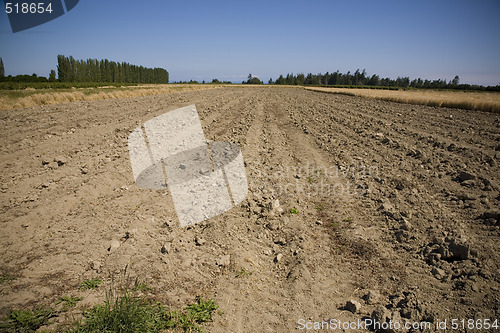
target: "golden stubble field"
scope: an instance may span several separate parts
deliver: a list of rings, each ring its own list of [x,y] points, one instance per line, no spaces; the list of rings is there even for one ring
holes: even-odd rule
[[[471,110],[476,110],[492,112],[500,112],[500,92],[480,92],[458,91],[419,90],[394,90],[372,89],[329,88],[319,87],[306,88],[307,89],[316,91],[341,94],[373,98],[389,101],[411,104],[456,108]]]
[[[118,87],[107,86],[94,88],[52,89],[35,89],[29,88],[22,90],[0,90],[0,110],[4,110],[18,108],[23,108],[41,105],[59,104],[63,103],[83,101],[91,101],[107,99],[136,97],[166,94],[183,91],[193,91],[217,88],[218,86],[213,85],[191,84],[153,84],[149,85],[128,86]]]
[[[63,89],[41,89],[37,90],[28,88],[23,90],[0,90],[0,110],[30,107],[40,105],[46,105],[82,101],[90,101],[108,99],[137,97],[166,94],[184,91],[194,91],[208,89],[220,88],[228,85],[188,84],[166,84],[156,85],[146,85],[115,87],[108,86],[93,88]],[[394,90],[318,87],[304,87],[304,89],[322,92],[364,97],[372,98],[389,101],[410,104],[444,107],[500,113],[500,92],[443,91],[433,90]],[[235,87],[246,87],[241,85],[231,85]],[[267,86],[272,89],[278,86]],[[297,86],[285,86],[289,88]]]

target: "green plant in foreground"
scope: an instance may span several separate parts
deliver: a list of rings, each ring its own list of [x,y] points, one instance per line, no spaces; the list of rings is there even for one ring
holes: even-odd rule
[[[84,290],[89,289],[96,289],[102,282],[102,280],[95,278],[96,279],[92,279],[84,280],[80,285],[80,289]]]
[[[0,329],[6,329],[7,332],[33,332],[42,326],[48,324],[49,319],[55,315],[55,311],[50,308],[43,308],[41,307],[32,311],[28,310],[22,310],[11,311],[6,319],[0,325]]]
[[[242,266],[239,272],[237,272],[236,276],[237,278],[244,277],[248,277],[253,274],[253,272],[245,270],[244,266],[243,268]]]
[[[299,210],[295,208],[290,208],[289,213],[292,214],[299,214]]]
[[[151,290],[152,288],[148,286],[148,284],[144,282],[136,282],[133,288],[132,287],[132,291],[136,292],[137,291],[145,292]]]
[[[349,217],[344,218],[342,221],[345,222],[350,222],[351,220],[351,218]]]
[[[200,296],[196,298],[196,303],[188,305],[184,311],[166,311],[165,307],[159,303],[152,303],[142,297],[136,297],[126,293],[120,297],[115,297],[111,294],[107,294],[105,304],[95,306],[88,311],[84,312],[84,320],[77,325],[71,332],[155,332],[167,329],[180,329],[186,332],[197,331],[204,331],[200,324],[213,320],[212,317],[213,313],[218,307],[214,300],[203,301]]]
[[[201,332],[204,332],[204,329],[197,325],[202,323],[212,321],[213,319],[213,312],[218,309],[218,305],[216,304],[214,300],[203,301],[200,296],[196,296],[196,304],[191,304],[187,306],[184,313],[181,313],[177,311],[172,311],[167,314],[169,318],[169,324],[168,328],[180,328],[186,332],[190,332],[194,330]]]
[[[84,298],[80,297],[66,296],[62,296],[56,303],[56,305],[59,304],[63,303],[63,309],[64,311],[76,306],[76,304],[77,302],[82,300]]]
[[[15,276],[7,275],[4,275],[0,276],[0,284],[4,283],[5,282],[11,281],[16,279],[16,277]]]

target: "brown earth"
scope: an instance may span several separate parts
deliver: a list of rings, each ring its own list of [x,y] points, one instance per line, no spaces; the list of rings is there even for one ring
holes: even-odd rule
[[[446,319],[500,319],[499,189],[500,118],[498,114],[404,104],[309,91],[298,88],[235,87],[163,95],[51,105],[0,112],[1,214],[1,275],[17,277],[0,285],[0,318],[11,309],[53,306],[61,295],[83,296],[76,309],[52,319],[51,330],[78,318],[83,308],[103,302],[106,289],[138,279],[153,288],[145,294],[175,309],[193,301],[197,295],[217,300],[221,311],[206,328],[209,332],[286,332],[331,319],[353,321],[368,317],[404,322],[437,322]],[[167,191],[143,190],[134,184],[127,148],[128,134],[139,124],[165,112],[195,103],[208,140],[234,142],[242,148],[250,191],[244,203],[219,216],[187,228],[179,228],[171,197]],[[78,289],[82,280],[98,277],[105,281],[97,290],[83,291]],[[360,303],[360,309],[355,314],[344,307],[349,299]],[[298,214],[290,214],[290,208],[298,209]]]

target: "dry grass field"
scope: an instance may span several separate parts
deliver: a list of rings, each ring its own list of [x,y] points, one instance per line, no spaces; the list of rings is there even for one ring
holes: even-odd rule
[[[452,91],[420,90],[392,90],[370,89],[361,89],[331,88],[315,87],[306,89],[325,92],[373,98],[389,101],[412,104],[432,106],[457,108],[471,110],[477,110],[491,112],[500,112],[500,93],[494,92],[474,92]]]
[[[203,90],[217,87],[213,85],[207,85],[185,84],[181,85],[169,84],[152,84],[148,85],[114,87],[110,86],[93,88],[63,89],[35,89],[29,88],[22,90],[0,90],[0,110],[29,107],[41,105],[57,104],[80,101],[91,101],[116,98],[138,97],[172,93],[173,92]]]
[[[82,101],[91,101],[118,98],[138,97],[165,94],[176,92],[220,88],[227,85],[219,85],[185,84],[181,85],[173,84],[152,84],[148,85],[113,87],[82,88],[64,89],[32,89],[28,88],[23,90],[0,90],[0,110],[4,110],[54,104]],[[485,111],[500,113],[500,93],[494,92],[474,92],[452,91],[420,90],[391,90],[312,87],[305,87],[309,90],[354,96],[366,97],[395,102],[411,104]]]

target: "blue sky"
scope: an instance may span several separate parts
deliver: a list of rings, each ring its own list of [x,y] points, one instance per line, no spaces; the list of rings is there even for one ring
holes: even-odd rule
[[[0,14],[0,55],[3,59],[7,75],[32,74],[47,76],[51,69],[56,69],[58,53],[78,59],[96,58],[112,60],[150,67],[161,67],[169,70],[171,81],[196,79],[210,81],[214,78],[240,82],[250,73],[267,82],[270,77],[274,79],[281,74],[292,73],[346,72],[365,68],[367,73],[394,78],[400,76],[419,77],[431,79],[444,78],[448,80],[459,74],[462,83],[500,85],[500,0],[459,1],[404,1],[272,1],[176,1],[80,0],[79,4],[65,15],[40,26],[13,34],[4,10]]]

